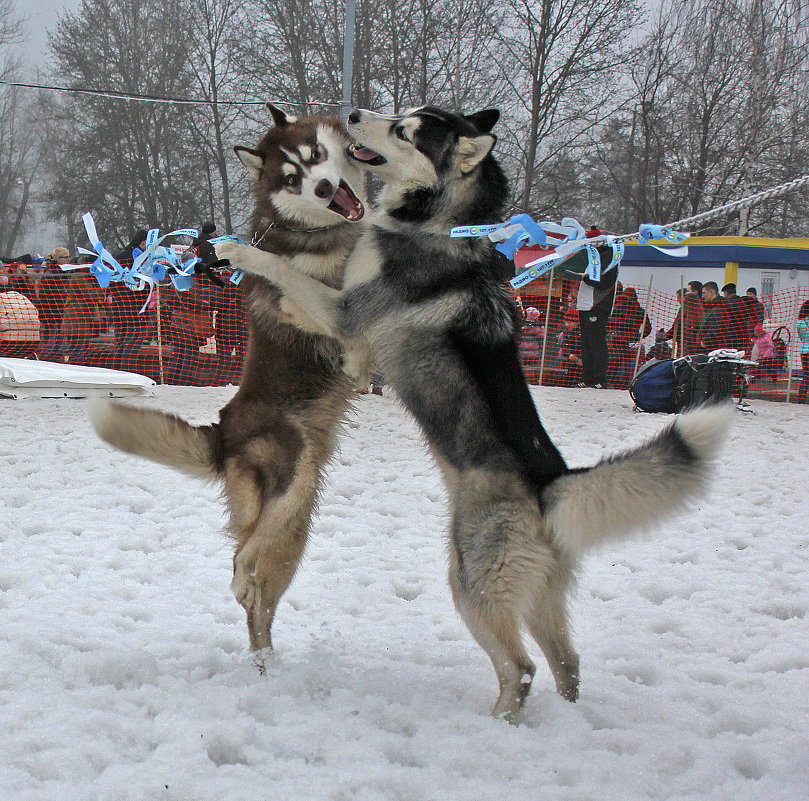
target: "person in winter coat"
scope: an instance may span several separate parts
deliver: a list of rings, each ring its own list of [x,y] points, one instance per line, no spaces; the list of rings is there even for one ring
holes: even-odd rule
[[[86,364],[89,353],[90,340],[98,333],[99,319],[99,304],[104,300],[104,293],[93,276],[86,272],[75,272],[67,277],[66,294],[60,330],[59,346],[65,361],[74,364]]]
[[[775,357],[774,344],[771,335],[765,331],[764,326],[760,323],[755,326],[753,333],[754,342],[751,355],[752,360],[760,362],[763,359]]]
[[[580,342],[579,315],[576,310],[568,310],[563,317],[563,328],[559,336],[560,350],[560,359],[566,371],[566,377],[565,384],[569,386],[576,386],[581,385],[581,377],[582,363]]]
[[[672,350],[667,341],[669,337],[667,332],[663,329],[659,329],[656,333],[656,338],[655,345],[650,349],[647,355],[647,360],[657,359],[658,360],[666,360],[672,358]]]
[[[764,322],[766,311],[765,307],[758,299],[757,291],[755,287],[749,287],[746,291],[745,296],[741,299],[745,301],[748,312],[754,326]]]
[[[724,298],[729,338],[737,344],[729,346],[745,351],[749,355],[751,348],[751,342],[754,328],[758,321],[754,318],[756,311],[751,305],[747,296],[743,298],[737,295],[735,283],[729,283],[722,287],[722,294]]]
[[[720,298],[717,283],[710,281],[703,286],[703,295],[705,306],[705,317],[697,339],[706,353],[719,349],[731,349],[750,352],[750,333],[749,318],[743,305],[738,298],[734,299]]]
[[[521,361],[528,381],[533,384],[538,383],[542,349],[545,333],[545,328],[542,324],[541,315],[538,309],[534,307],[528,307],[525,312],[525,317],[521,332],[521,336],[519,348]]]
[[[111,317],[115,333],[115,347],[112,365],[114,369],[136,372],[143,367],[139,359],[141,346],[152,329],[152,316],[148,310],[140,313],[148,297],[148,290],[132,290],[119,281],[111,284],[108,290],[108,298],[111,308]],[[132,261],[145,250],[148,231],[143,228],[134,233],[130,243],[114,257],[124,266],[131,265]]]
[[[61,270],[59,265],[70,263],[70,251],[65,247],[56,247],[46,259],[45,265],[46,270],[40,279],[36,304],[41,324],[41,346],[37,356],[42,360],[62,359],[63,355],[59,350],[59,343],[62,316],[66,297],[69,274]]]
[[[780,365],[775,353],[774,343],[770,334],[764,329],[763,324],[758,323],[753,330],[753,344],[750,359],[759,365],[755,378],[770,381],[777,380]]]
[[[609,326],[610,338],[610,362],[613,366],[612,375],[614,386],[623,389],[627,388],[633,372],[639,348],[641,352],[640,362],[643,362],[643,348],[640,341],[651,333],[651,325],[645,312],[638,301],[636,291],[631,287],[627,287],[617,295],[615,305]]]
[[[680,309],[667,336],[668,339],[672,339],[678,355],[690,355],[703,352],[698,340],[705,314],[703,300],[698,292],[689,288],[685,290],[677,290],[676,294],[680,305]],[[703,287],[699,283],[699,292]],[[684,324],[684,330],[680,330]]]
[[[167,363],[166,382],[170,384],[187,385],[199,385],[200,367],[200,347],[204,345],[209,337],[214,335],[213,320],[208,288],[195,284],[191,290],[180,292],[175,289],[169,289],[165,296],[167,312],[166,335],[171,347],[171,355]]]
[[[581,385],[600,389],[606,387],[609,356],[607,341],[607,323],[612,312],[618,275],[618,268],[604,270],[613,257],[610,250],[600,252],[602,272],[599,281],[594,281],[584,272],[567,270],[564,276],[580,281],[576,299],[576,308],[579,314],[582,369]]]
[[[799,346],[802,369],[802,378],[799,386],[798,395],[798,403],[807,403],[807,394],[809,391],[809,301],[805,301],[802,305],[799,312],[796,330],[799,340]]]

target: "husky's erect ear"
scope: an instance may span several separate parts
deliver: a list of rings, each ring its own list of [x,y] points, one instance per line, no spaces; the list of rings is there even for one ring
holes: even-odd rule
[[[241,146],[235,146],[234,151],[241,162],[250,172],[255,180],[260,177],[264,162],[263,156],[260,152]]]
[[[464,119],[472,123],[480,133],[490,133],[492,129],[499,119],[500,113],[498,109],[488,109],[468,115],[464,115]]]
[[[496,136],[489,134],[485,134],[477,137],[460,137],[457,151],[458,157],[457,163],[461,173],[466,174],[475,168],[490,152],[496,141]]]
[[[292,115],[288,115],[283,111],[272,104],[268,102],[266,105],[270,112],[276,126],[280,127],[284,127],[297,121],[297,117]]]

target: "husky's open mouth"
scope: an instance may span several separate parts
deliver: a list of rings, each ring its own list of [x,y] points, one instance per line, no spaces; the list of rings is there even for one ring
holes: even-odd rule
[[[364,146],[352,142],[347,149],[348,155],[361,162],[371,166],[379,166],[386,163],[386,159],[378,153]]]
[[[359,221],[364,215],[364,207],[361,201],[359,200],[345,181],[341,179],[338,187],[331,201],[328,205],[328,209],[333,211],[341,215],[351,222]]]

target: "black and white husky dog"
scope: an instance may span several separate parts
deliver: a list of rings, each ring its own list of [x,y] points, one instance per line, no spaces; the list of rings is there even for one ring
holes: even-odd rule
[[[492,714],[514,721],[528,693],[535,670],[520,637],[522,626],[534,637],[551,667],[559,694],[572,701],[578,697],[578,658],[569,638],[566,605],[575,566],[582,552],[604,540],[621,538],[674,511],[705,486],[707,470],[727,427],[727,410],[714,408],[682,416],[647,444],[585,469],[569,469],[539,419],[518,359],[516,311],[490,244],[478,239],[452,239],[447,234],[453,226],[501,221],[507,194],[507,180],[491,153],[496,138],[490,133],[499,115],[494,109],[462,116],[426,106],[393,117],[354,109],[346,127],[356,141],[348,150],[352,157],[384,182],[376,215],[347,262],[342,290],[328,288],[289,268],[285,260],[246,246],[219,244],[219,256],[272,282],[322,328],[353,348],[364,340],[398,396],[419,423],[446,482],[451,505],[449,578],[456,607],[493,664],[501,689]]]

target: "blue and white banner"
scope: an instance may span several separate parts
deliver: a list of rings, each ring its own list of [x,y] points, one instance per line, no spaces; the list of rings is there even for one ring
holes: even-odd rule
[[[594,281],[600,280],[602,272],[599,248],[611,247],[612,257],[608,265],[603,268],[603,272],[618,268],[625,252],[624,240],[630,235],[615,236],[602,234],[595,237],[587,237],[583,227],[573,218],[565,217],[558,224],[548,221],[536,222],[528,214],[520,214],[503,223],[452,228],[450,237],[478,237],[487,236],[495,245],[497,250],[512,259],[520,248],[527,246],[538,246],[555,249],[554,251],[526,264],[525,269],[510,281],[512,287],[518,288],[538,278],[582,250],[586,251],[587,263],[585,273]],[[648,244],[669,255],[680,257],[688,255],[688,247],[661,247],[649,241],[663,239],[674,244],[679,244],[689,237],[688,233],[675,231],[665,225],[645,224],[640,226],[637,236],[641,244]]]

